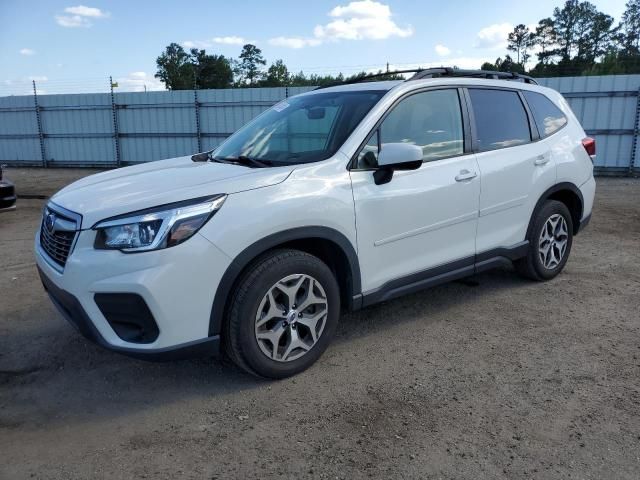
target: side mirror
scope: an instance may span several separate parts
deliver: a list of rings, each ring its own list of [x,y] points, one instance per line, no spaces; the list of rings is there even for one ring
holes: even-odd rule
[[[423,162],[423,152],[421,148],[415,145],[404,143],[387,143],[382,145],[381,149],[378,155],[378,169],[374,173],[374,180],[377,185],[387,183],[392,179],[394,170],[414,170],[420,168]]]

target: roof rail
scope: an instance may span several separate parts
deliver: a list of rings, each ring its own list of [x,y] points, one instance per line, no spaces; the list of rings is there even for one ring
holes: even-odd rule
[[[530,76],[514,72],[504,72],[485,70],[465,70],[446,67],[439,67],[437,68],[430,68],[421,70],[417,72],[410,78],[407,81],[429,78],[448,77],[466,77],[492,79],[513,80],[537,85],[537,82]]]
[[[361,75],[347,80],[334,82],[314,88],[314,90],[327,88],[335,86],[359,83],[380,77],[391,75],[409,73],[414,73],[414,76],[404,81],[410,81],[429,78],[452,77],[466,77],[490,79],[497,79],[517,81],[537,85],[539,84],[530,76],[514,72],[504,72],[485,70],[466,70],[448,67],[438,67],[436,68],[399,70],[381,72],[370,74]]]
[[[358,83],[372,79],[380,77],[384,77],[390,75],[409,73],[416,73],[423,71],[422,69],[409,69],[407,70],[398,70],[381,72],[369,74],[360,75],[346,80],[333,82],[328,84],[316,87],[314,90],[322,89],[331,87],[335,86],[353,84]]]

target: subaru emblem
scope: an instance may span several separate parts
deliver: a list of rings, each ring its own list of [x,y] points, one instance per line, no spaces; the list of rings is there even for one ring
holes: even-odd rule
[[[48,213],[45,219],[45,226],[49,232],[53,232],[55,227],[56,217],[54,213]]]

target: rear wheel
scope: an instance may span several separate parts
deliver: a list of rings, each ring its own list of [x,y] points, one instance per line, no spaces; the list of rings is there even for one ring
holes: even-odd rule
[[[558,275],[564,267],[568,259],[572,245],[573,235],[573,226],[571,214],[564,203],[550,199],[534,214],[533,223],[528,235],[529,249],[527,256],[515,262],[516,269],[524,276],[538,281],[551,279]]]
[[[327,347],[336,329],[340,308],[339,287],[331,270],[318,258],[298,250],[278,250],[268,253],[257,260],[242,277],[231,301],[224,334],[226,352],[238,366],[253,374],[271,378],[283,378],[297,373],[307,368],[317,360]]]

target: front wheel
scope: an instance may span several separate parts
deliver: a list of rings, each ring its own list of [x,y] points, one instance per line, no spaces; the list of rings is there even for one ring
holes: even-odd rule
[[[559,201],[549,200],[534,214],[533,223],[528,235],[529,249],[527,256],[515,262],[516,269],[525,277],[539,281],[552,279],[560,273],[566,264],[571,250],[573,238],[573,224],[571,215],[566,205]]]
[[[242,277],[231,301],[224,334],[226,352],[237,365],[252,374],[272,378],[284,378],[306,369],[317,360],[328,346],[337,326],[340,309],[339,287],[331,270],[318,258],[304,252],[295,250],[278,250],[267,253],[257,260]]]

